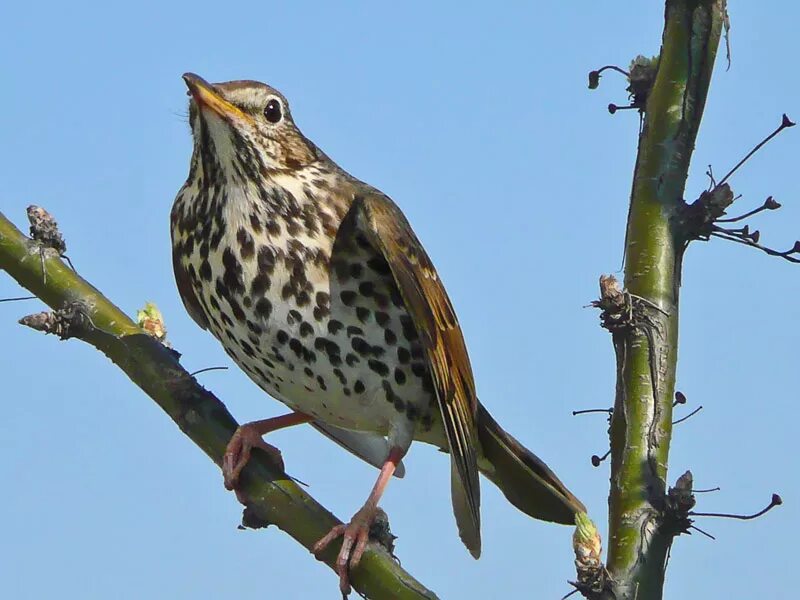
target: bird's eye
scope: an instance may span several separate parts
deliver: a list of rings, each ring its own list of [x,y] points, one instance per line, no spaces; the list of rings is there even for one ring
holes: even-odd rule
[[[280,101],[275,98],[271,98],[268,102],[264,110],[264,115],[267,121],[271,123],[277,123],[281,120],[282,116],[282,109]]]

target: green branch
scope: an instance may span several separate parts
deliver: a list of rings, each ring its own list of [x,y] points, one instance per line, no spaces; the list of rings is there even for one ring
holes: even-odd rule
[[[182,431],[219,466],[227,443],[238,425],[220,400],[203,388],[179,364],[178,355],[147,334],[96,289],[64,264],[56,252],[28,238],[0,213],[0,268],[56,311],[71,308],[76,317],[69,321],[68,337],[76,337],[96,347],[120,368],[172,418]],[[255,451],[252,459],[241,475],[242,492],[247,502],[247,515],[262,524],[272,524],[283,530],[308,549],[339,521],[283,473],[275,469],[259,451]],[[389,554],[378,546],[372,545],[352,574],[354,587],[367,597],[379,600],[429,600],[437,597],[403,570]],[[333,543],[321,557],[333,569],[339,545]]]
[[[661,598],[667,553],[673,537],[659,528],[667,486],[666,481],[678,344],[679,290],[686,237],[678,216],[685,206],[683,196],[690,160],[706,99],[725,14],[725,0],[667,0],[661,50],[653,83],[646,101],[633,181],[626,240],[625,286],[630,319],[612,331],[617,361],[617,391],[611,426],[611,489],[609,501],[609,546],[607,564],[613,595],[617,600],[648,600]]]

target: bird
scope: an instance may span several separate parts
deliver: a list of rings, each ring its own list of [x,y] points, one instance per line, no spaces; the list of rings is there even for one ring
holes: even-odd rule
[[[367,545],[369,528],[390,478],[404,475],[403,458],[414,440],[431,444],[450,454],[451,501],[460,538],[475,559],[481,554],[479,472],[492,481],[517,508],[537,519],[570,525],[584,507],[547,465],[500,426],[478,400],[473,373],[461,327],[438,273],[403,213],[387,195],[350,175],[299,131],[284,95],[269,85],[248,79],[211,84],[194,73],[185,73],[193,147],[188,176],[177,195],[171,213],[172,260],[177,289],[190,316],[220,342],[229,356],[262,390],[291,409],[288,414],[242,425],[232,436],[222,462],[225,486],[233,490],[253,448],[263,449],[283,468],[281,452],[262,437],[280,428],[307,423],[380,471],[366,502],[346,524],[337,525],[312,548],[317,554],[338,537],[344,538],[336,563],[342,594],[350,592],[349,570],[357,566]]]

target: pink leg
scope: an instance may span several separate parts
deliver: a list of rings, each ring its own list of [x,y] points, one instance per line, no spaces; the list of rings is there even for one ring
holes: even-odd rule
[[[283,470],[283,462],[280,450],[264,441],[261,437],[270,432],[287,427],[312,421],[314,417],[298,412],[294,412],[286,415],[248,423],[239,427],[234,434],[228,444],[223,458],[222,465],[225,487],[230,490],[235,489],[241,472],[249,460],[252,448],[260,448],[268,453],[278,466]]]
[[[349,594],[351,590],[349,579],[349,568],[358,566],[366,547],[369,537],[369,529],[374,519],[379,502],[388,483],[406,451],[399,448],[392,448],[381,470],[377,480],[368,498],[362,508],[355,514],[347,525],[341,524],[336,526],[313,546],[312,551],[316,556],[321,552],[336,538],[343,536],[342,546],[338,555],[336,563],[337,569],[340,579],[340,589],[343,595]]]

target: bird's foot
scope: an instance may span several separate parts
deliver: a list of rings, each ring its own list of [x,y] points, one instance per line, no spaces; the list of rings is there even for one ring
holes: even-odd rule
[[[270,458],[280,470],[284,471],[284,464],[280,450],[264,441],[262,437],[263,433],[259,428],[257,423],[249,423],[239,427],[233,435],[226,448],[222,463],[225,488],[229,490],[236,489],[241,471],[249,461],[253,448],[259,448],[266,452]]]
[[[365,551],[369,537],[370,528],[376,516],[376,507],[364,506],[354,515],[348,524],[335,525],[328,534],[321,539],[313,546],[312,551],[317,556],[333,541],[339,537],[343,536],[343,542],[336,561],[336,567],[340,582],[340,590],[345,598],[350,593],[351,589],[349,577],[349,569],[357,567]]]

